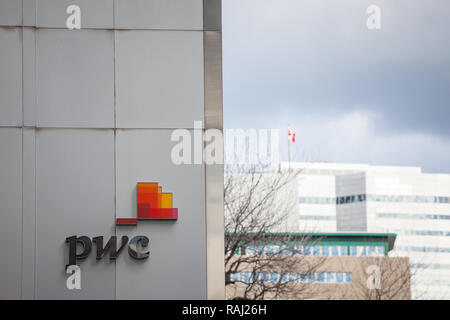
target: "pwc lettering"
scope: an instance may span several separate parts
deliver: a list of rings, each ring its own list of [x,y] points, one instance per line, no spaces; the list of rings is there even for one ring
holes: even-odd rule
[[[69,262],[66,266],[66,270],[71,266],[75,266],[78,260],[83,260],[87,258],[92,250],[93,242],[96,246],[96,259],[100,261],[108,251],[110,261],[115,260],[126,245],[128,244],[128,253],[133,259],[142,260],[149,258],[149,251],[144,251],[149,243],[149,239],[145,236],[140,235],[134,237],[129,241],[128,236],[122,236],[119,247],[116,236],[112,236],[104,246],[104,240],[102,236],[93,237],[92,240],[86,236],[72,236],[65,239],[69,246]],[[178,218],[178,209],[172,207],[173,193],[163,193],[161,188],[157,182],[137,182],[137,218],[116,218],[116,226],[136,226],[139,221],[157,220],[176,221]],[[76,251],[80,245],[82,248],[81,252]]]
[[[96,260],[101,260],[109,250],[109,257],[110,261],[115,260],[118,256],[124,247],[128,244],[128,253],[133,259],[142,260],[149,258],[149,251],[144,249],[149,245],[149,239],[145,236],[140,235],[134,237],[129,241],[128,236],[122,236],[120,246],[117,245],[117,237],[112,235],[108,242],[104,245],[103,236],[92,237],[92,241],[88,236],[72,236],[65,239],[69,246],[69,262],[66,268],[71,265],[76,265],[78,260],[83,260],[88,257],[92,250],[92,244],[95,243],[96,247]],[[78,253],[77,250],[78,245],[81,245],[82,251]]]

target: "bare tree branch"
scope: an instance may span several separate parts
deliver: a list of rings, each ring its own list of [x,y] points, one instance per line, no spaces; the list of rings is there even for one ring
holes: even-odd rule
[[[315,271],[321,264],[323,259],[317,257],[313,260],[305,258],[297,243],[311,244],[312,239],[311,234],[303,233],[297,233],[294,240],[293,234],[288,232],[289,218],[292,214],[295,207],[292,201],[297,201],[288,196],[293,183],[297,183],[297,177],[301,171],[286,170],[274,173],[267,173],[259,171],[255,168],[226,173],[224,187],[225,225],[226,238],[225,243],[225,253],[226,285],[227,291],[233,291],[232,296],[239,299],[250,299],[305,298],[310,297],[310,287],[306,284],[302,285],[295,281],[295,285],[286,277],[292,277],[292,270],[300,270],[305,275]],[[249,278],[245,281],[233,279],[232,275],[240,272],[246,272]],[[266,281],[272,272],[281,275],[274,281]]]

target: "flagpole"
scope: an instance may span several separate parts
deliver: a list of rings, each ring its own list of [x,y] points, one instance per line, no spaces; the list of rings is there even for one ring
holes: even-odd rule
[[[290,138],[287,139],[288,143],[288,169],[289,173],[291,171],[290,160]],[[288,130],[288,135],[289,133],[290,132],[291,132],[289,128]]]

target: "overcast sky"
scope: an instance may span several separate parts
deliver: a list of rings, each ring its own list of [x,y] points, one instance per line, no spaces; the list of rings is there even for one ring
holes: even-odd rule
[[[280,128],[285,135],[289,124],[295,131],[298,137],[296,144],[298,160],[422,166],[425,172],[450,172],[450,0],[369,0],[223,0],[223,63],[224,85],[224,128]],[[367,7],[374,4],[381,8],[381,30],[367,30]],[[282,153],[286,154],[285,144],[283,139]]]

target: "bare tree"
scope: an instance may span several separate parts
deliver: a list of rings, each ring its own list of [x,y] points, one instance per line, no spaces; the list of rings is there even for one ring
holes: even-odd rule
[[[239,299],[252,299],[305,298],[311,296],[310,288],[307,284],[303,284],[292,277],[305,277],[319,267],[323,260],[319,257],[307,260],[301,251],[303,247],[299,243],[311,243],[311,234],[292,233],[287,231],[297,231],[298,216],[295,210],[295,202],[298,198],[296,184],[299,171],[285,170],[274,173],[260,172],[255,168],[241,172],[229,172],[225,174],[224,193],[225,219],[225,260],[227,296]],[[244,274],[245,278],[233,276],[237,274]]]

